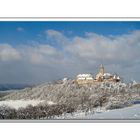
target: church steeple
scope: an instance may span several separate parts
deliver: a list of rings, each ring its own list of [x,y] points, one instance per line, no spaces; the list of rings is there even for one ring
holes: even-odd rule
[[[105,72],[105,70],[103,64],[101,64],[99,72],[100,73],[103,75]]]

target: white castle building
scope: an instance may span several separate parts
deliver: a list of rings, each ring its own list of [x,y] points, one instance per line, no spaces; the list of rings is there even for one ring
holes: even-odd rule
[[[76,80],[78,84],[85,84],[90,83],[103,82],[107,81],[110,82],[120,82],[121,80],[121,78],[116,74],[105,73],[105,69],[103,65],[101,65],[98,73],[95,78],[95,80],[92,74],[78,74],[76,78]]]

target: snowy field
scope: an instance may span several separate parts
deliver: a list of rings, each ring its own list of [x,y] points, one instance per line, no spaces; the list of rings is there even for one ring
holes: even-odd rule
[[[110,110],[98,113],[90,113],[90,112],[85,114],[85,113],[82,112],[70,114],[66,114],[59,117],[54,118],[57,119],[140,119],[140,104],[136,105],[133,105],[133,106],[120,109]]]
[[[29,105],[31,105],[35,106],[39,104],[40,103],[44,102],[44,100],[9,100],[5,101],[0,101],[0,106],[9,106],[9,107],[17,109],[21,107],[25,108],[26,107]]]

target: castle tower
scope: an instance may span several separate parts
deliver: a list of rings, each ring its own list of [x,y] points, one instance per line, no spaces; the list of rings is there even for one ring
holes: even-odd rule
[[[99,72],[100,73],[103,75],[104,75],[105,71],[103,64],[101,64]]]
[[[101,82],[102,80],[103,82],[103,76],[105,72],[104,66],[101,64],[99,71],[99,72],[96,76],[96,80]]]

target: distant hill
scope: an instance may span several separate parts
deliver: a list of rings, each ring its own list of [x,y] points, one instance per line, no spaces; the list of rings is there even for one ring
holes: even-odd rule
[[[26,84],[0,84],[0,91],[14,90],[26,88],[26,87],[30,87],[32,85]]]

